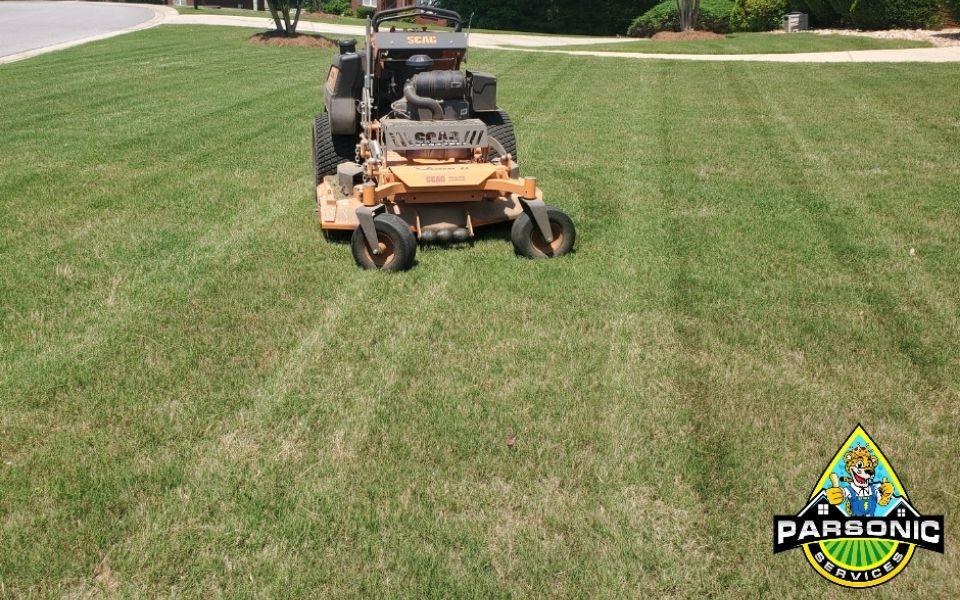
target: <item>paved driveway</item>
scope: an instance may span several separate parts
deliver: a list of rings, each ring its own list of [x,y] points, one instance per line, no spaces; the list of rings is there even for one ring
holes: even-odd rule
[[[156,11],[147,7],[110,4],[69,2],[18,2],[0,1],[0,58],[48,47],[82,40],[108,34],[146,23],[155,17]]]

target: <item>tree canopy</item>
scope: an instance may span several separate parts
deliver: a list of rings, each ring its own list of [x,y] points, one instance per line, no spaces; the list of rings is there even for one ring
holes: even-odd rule
[[[656,4],[656,0],[593,0],[588,2],[583,0],[516,0],[509,2],[498,0],[439,0],[439,6],[457,11],[467,20],[474,13],[473,26],[479,28],[531,31],[539,32],[602,35],[624,35],[633,19]]]

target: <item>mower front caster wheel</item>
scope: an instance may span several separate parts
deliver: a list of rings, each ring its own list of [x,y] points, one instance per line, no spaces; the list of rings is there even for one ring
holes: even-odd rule
[[[560,257],[570,252],[574,245],[576,236],[575,226],[569,216],[560,209],[547,205],[546,209],[551,228],[553,238],[553,242],[547,243],[538,226],[528,213],[521,215],[512,225],[511,238],[517,253],[530,259]]]
[[[392,272],[408,270],[413,266],[417,248],[417,242],[407,223],[398,216],[391,214],[380,214],[373,220],[379,243],[378,252],[374,252],[370,247],[363,232],[359,227],[354,231],[351,242],[352,253],[358,266],[368,270],[379,270]]]

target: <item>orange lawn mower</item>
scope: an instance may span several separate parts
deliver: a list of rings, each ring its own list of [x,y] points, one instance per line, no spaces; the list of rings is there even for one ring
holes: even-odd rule
[[[353,231],[351,248],[359,267],[399,272],[413,267],[418,244],[464,243],[472,240],[478,227],[513,221],[511,238],[518,254],[531,258],[560,257],[572,249],[577,235],[572,221],[562,210],[545,204],[535,177],[518,177],[516,141],[510,116],[497,106],[497,79],[488,73],[461,71],[469,42],[458,13],[431,7],[416,7],[379,11],[368,21],[366,49],[358,53],[355,39],[341,41],[324,86],[325,113],[316,116],[313,135],[314,181],[320,225],[326,231]],[[398,30],[396,24],[382,32],[382,25],[415,19],[447,23],[453,31]]]

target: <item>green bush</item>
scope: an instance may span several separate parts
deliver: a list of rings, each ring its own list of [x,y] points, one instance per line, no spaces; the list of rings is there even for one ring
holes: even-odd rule
[[[947,5],[949,8],[953,18],[960,23],[960,0],[947,0]]]
[[[807,13],[809,16],[811,26],[822,27],[829,27],[841,24],[841,18],[831,4],[829,0],[794,0],[793,4],[789,9]]]
[[[628,35],[636,37],[648,37],[660,31],[679,31],[679,11],[676,0],[665,0],[638,17],[633,21],[628,31]],[[730,31],[730,14],[734,6],[732,0],[701,0],[699,15],[695,29],[712,31],[718,33],[726,33]]]
[[[812,25],[827,26],[842,25],[865,29],[910,28],[930,28],[939,26],[941,22],[940,13],[944,0],[791,0],[790,8],[810,13]],[[955,13],[960,13],[960,0],[945,0],[946,4],[956,7]],[[747,2],[756,0],[738,0],[738,2]]]
[[[362,6],[357,9],[356,13],[356,17],[366,19],[374,15],[376,11],[370,7]]]
[[[929,28],[938,26],[940,22],[940,11],[942,4],[941,0],[854,0],[851,6],[850,13],[851,22],[857,27],[863,29],[914,28]]]
[[[788,0],[737,0],[731,13],[730,24],[732,29],[738,31],[768,31],[782,27],[782,18],[788,11]]]
[[[336,15],[342,15],[351,8],[350,3],[346,0],[324,0],[321,7],[324,13]]]
[[[846,25],[850,25],[850,11],[854,0],[826,0],[827,2],[833,10],[839,17],[841,24]]]

